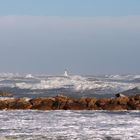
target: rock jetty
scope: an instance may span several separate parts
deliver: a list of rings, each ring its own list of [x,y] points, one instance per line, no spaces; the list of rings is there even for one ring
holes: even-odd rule
[[[0,110],[10,110],[21,109],[25,110],[29,109],[34,110],[107,110],[111,111],[120,110],[140,110],[140,94],[139,94],[132,96],[126,96],[120,93],[117,93],[115,97],[111,98],[100,98],[98,99],[94,97],[82,97],[77,99],[75,98],[71,98],[66,96],[60,95],[53,97],[40,97],[31,99],[25,98],[0,98]]]
[[[5,91],[0,90],[0,97],[11,97],[14,96],[10,93]]]

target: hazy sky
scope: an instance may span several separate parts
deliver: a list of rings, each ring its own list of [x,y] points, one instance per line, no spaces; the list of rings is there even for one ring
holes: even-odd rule
[[[125,74],[129,73],[140,74],[140,63],[139,65],[140,56],[140,0],[0,0],[0,72],[25,73],[61,74],[66,67],[71,73],[78,74]]]

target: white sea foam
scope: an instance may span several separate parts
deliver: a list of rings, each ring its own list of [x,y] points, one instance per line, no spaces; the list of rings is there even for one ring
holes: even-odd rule
[[[0,101],[3,100],[13,99],[14,100],[16,98],[10,97],[0,97]]]
[[[31,75],[33,74],[28,74],[24,77],[27,78],[33,78],[35,77]]]
[[[9,78],[21,76],[17,73],[0,73],[0,77],[4,77]]]
[[[77,91],[94,90],[94,89],[98,90],[98,89],[102,90],[111,89],[119,90],[121,91],[131,89],[136,87],[140,87],[140,85],[138,82],[137,84],[131,83],[125,83],[113,81],[110,82],[110,81],[95,80],[91,81],[86,77],[78,76],[71,76],[67,77],[50,77],[44,80],[41,80],[40,83],[24,83],[26,82],[17,83],[16,82],[15,87],[23,89],[33,89],[31,90],[38,89],[52,89],[65,88],[69,88],[73,89]]]
[[[137,80],[136,84],[135,82],[131,82],[131,80],[136,79],[140,77],[140,75],[114,75],[96,76],[88,76],[90,77],[84,76],[75,75],[61,76],[38,76],[30,74],[24,75],[15,74],[7,73],[9,74],[2,73],[4,74],[0,74],[0,87],[15,87],[21,89],[29,89],[33,90],[40,89],[61,89],[59,88],[71,89],[77,91],[96,90],[103,90],[101,91],[107,90],[111,90],[117,92],[123,91],[125,90],[132,89],[136,87],[140,88],[140,84]]]
[[[136,75],[135,74],[134,79],[140,79],[140,75]]]
[[[112,139],[131,140],[138,140],[140,137],[140,131],[139,133],[140,125],[140,112],[136,111],[130,112],[116,112],[94,111],[24,111],[20,110],[22,111],[0,111],[0,138],[18,139],[19,140],[26,139],[35,140],[39,139],[44,140],[49,139],[53,139],[55,140],[60,139],[64,140],[65,139],[70,140],[74,139],[81,140],[106,140]]]
[[[106,75],[105,77],[109,79],[118,80],[126,80],[131,81],[132,80],[139,79],[140,77],[140,75]]]

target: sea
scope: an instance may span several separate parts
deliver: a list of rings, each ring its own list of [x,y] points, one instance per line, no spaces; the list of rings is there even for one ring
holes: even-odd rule
[[[51,111],[23,110],[0,110],[0,140],[140,140],[140,111],[95,111],[97,110],[89,111],[59,111],[61,110]],[[13,96],[18,98],[21,97],[31,98],[40,97],[44,97],[57,96],[58,94],[62,94],[67,96],[76,98],[85,97],[97,97],[95,98],[107,97],[111,98],[115,96],[116,93],[122,93],[126,95],[132,95],[140,93],[140,75],[95,75],[68,75],[65,71],[65,75],[47,75],[43,74],[41,75],[26,74],[0,73],[0,90],[7,91],[13,94]]]

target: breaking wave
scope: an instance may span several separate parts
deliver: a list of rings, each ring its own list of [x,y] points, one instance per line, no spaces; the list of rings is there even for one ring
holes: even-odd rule
[[[57,89],[61,88],[72,89],[77,91],[94,90],[100,90],[113,89],[117,91],[121,91],[131,89],[136,87],[140,87],[140,85],[138,82],[137,84],[131,83],[127,83],[112,81],[110,81],[102,79],[93,79],[95,78],[89,80],[88,77],[76,76],[70,76],[68,77],[51,77],[47,78],[44,80],[40,80],[40,82],[38,83],[24,83],[26,82],[17,83],[16,82],[15,87],[22,89],[33,89],[31,90],[40,89]]]
[[[93,76],[89,76],[71,75],[67,74],[67,75],[54,76],[42,75],[35,75],[29,74],[23,75],[8,73],[1,73],[0,76],[0,88],[5,87],[16,88],[20,89],[39,90],[44,90],[63,89],[70,90],[79,92],[90,91],[101,91],[105,93],[109,93],[107,92],[114,93],[124,91],[135,88],[135,87],[140,88],[140,75],[111,75]]]
[[[14,139],[15,140],[21,140],[25,139],[30,140],[39,140],[37,139],[44,140],[55,140],[59,139],[64,140],[75,140],[73,139],[80,140],[139,140],[140,136],[139,130],[140,128],[140,111],[118,112],[95,111],[33,111],[29,110],[25,111],[21,110],[17,111],[17,110],[12,111],[8,110],[10,111],[0,111],[0,129],[1,127],[0,135],[0,139],[3,140],[9,139],[10,140]]]

